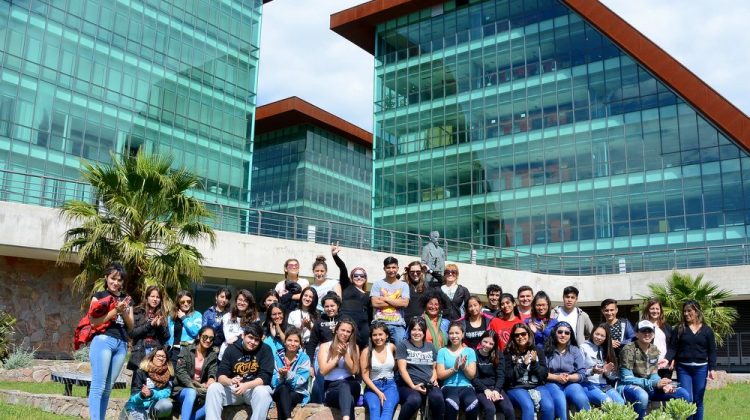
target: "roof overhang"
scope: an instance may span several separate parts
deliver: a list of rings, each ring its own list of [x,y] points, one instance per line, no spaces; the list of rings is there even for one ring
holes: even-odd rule
[[[370,148],[372,147],[372,137],[371,133],[295,96],[257,107],[255,115],[255,134],[261,134],[292,126],[307,124],[319,127],[344,137],[350,140]]]
[[[589,0],[559,0],[596,28],[694,107],[704,116],[740,145],[744,150],[750,153],[750,118],[702,80],[653,42],[599,1]],[[442,0],[373,0],[331,15],[330,23],[331,29],[371,54],[374,54],[376,26],[380,23],[442,3]]]

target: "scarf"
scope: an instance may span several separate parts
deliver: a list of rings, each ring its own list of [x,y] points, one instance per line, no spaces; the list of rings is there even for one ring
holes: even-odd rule
[[[442,322],[442,316],[438,316],[437,321],[438,328],[436,329],[433,323],[427,314],[423,314],[423,318],[425,319],[432,341],[436,351],[445,346],[447,341],[447,337],[445,333],[440,329],[440,325]]]
[[[148,376],[154,383],[156,388],[163,388],[169,381],[171,376],[168,370],[167,364],[166,363],[160,367],[150,364],[148,371]]]

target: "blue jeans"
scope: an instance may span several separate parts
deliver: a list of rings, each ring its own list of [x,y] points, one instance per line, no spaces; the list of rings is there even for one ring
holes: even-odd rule
[[[402,341],[406,339],[406,326],[399,324],[386,324],[389,330],[390,334],[390,341],[395,344],[397,344]]]
[[[199,420],[205,418],[205,406],[201,407],[193,414],[193,410],[197,396],[197,392],[192,388],[183,388],[178,396],[178,400],[181,405],[180,419],[191,420]]]
[[[672,394],[667,394],[659,390],[649,391],[637,385],[625,385],[617,388],[621,391],[626,401],[633,403],[633,407],[641,420],[645,417],[649,401],[665,401],[676,398],[681,398],[690,402],[689,396],[687,391],[680,387]]]
[[[521,412],[521,420],[534,420],[535,416],[535,405],[527,389],[521,388],[512,388],[506,391],[506,392],[514,406],[519,408]],[[551,397],[545,386],[543,385],[534,388],[541,393],[540,408],[540,415],[539,420],[555,420],[555,408]]]
[[[555,414],[558,419],[566,420],[568,411],[567,405],[569,400],[575,406],[578,411],[590,410],[590,406],[588,398],[581,384],[577,383],[569,383],[564,385],[554,382],[548,382],[545,386],[551,396],[555,409]]]
[[[590,403],[600,406],[607,401],[612,401],[618,404],[624,404],[624,400],[614,387],[609,389],[605,393],[601,386],[598,384],[590,382],[584,382],[582,385]]]
[[[107,408],[112,388],[124,364],[127,351],[127,342],[113,337],[107,336],[103,334],[99,334],[94,337],[90,345],[91,383],[88,400],[90,417],[93,420],[105,420]]]
[[[392,420],[394,416],[395,408],[399,401],[399,394],[394,379],[380,380],[372,380],[376,386],[385,396],[385,400],[382,406],[380,400],[374,391],[367,387],[364,393],[364,400],[369,412],[369,418],[372,420]]]
[[[689,400],[695,403],[697,407],[697,413],[687,419],[689,420],[702,420],[704,411],[703,401],[707,383],[708,365],[694,366],[678,363],[676,367],[677,377],[681,388],[685,389],[689,396]]]

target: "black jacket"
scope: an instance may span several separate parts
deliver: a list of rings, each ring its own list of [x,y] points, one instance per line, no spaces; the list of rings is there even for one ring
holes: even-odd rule
[[[461,316],[461,308],[463,308],[465,313],[470,295],[469,289],[461,285],[458,285],[452,300],[440,289],[446,305],[443,311],[443,318],[452,321],[459,319]]]
[[[534,361],[527,365],[523,364],[520,356],[515,357],[505,352],[505,389],[519,388],[528,389],[534,388],[547,382],[548,370],[544,355],[538,352],[538,361]]]
[[[503,353],[499,353],[499,362],[497,366],[494,366],[491,359],[487,356],[483,356],[479,351],[476,351],[477,363],[476,368],[477,368],[475,377],[470,381],[477,392],[483,392],[487,389],[500,392],[503,388],[505,377],[505,363]]]
[[[191,343],[190,346],[182,347],[179,354],[175,369],[175,380],[173,390],[173,396],[178,395],[183,388],[194,388],[193,383],[193,377],[195,369],[196,345]],[[204,360],[199,383],[205,384],[211,378],[217,379],[218,361],[218,351],[216,347],[211,347]]]
[[[323,314],[320,320],[315,322],[311,331],[309,342],[305,346],[305,350],[312,361],[315,356],[315,352],[319,345],[333,340],[333,331],[336,324],[340,318],[340,315],[333,317]]]
[[[166,325],[163,326],[153,327],[149,320],[145,309],[141,307],[136,307],[133,311],[134,320],[133,327],[128,334],[133,341],[131,355],[126,367],[134,372],[138,370],[138,366],[145,356],[145,349],[144,342],[147,337],[151,336],[162,346],[166,343],[170,335]]]

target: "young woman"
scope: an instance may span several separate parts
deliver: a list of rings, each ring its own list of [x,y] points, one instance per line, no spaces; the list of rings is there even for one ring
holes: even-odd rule
[[[171,414],[172,408],[172,402],[170,398],[174,370],[167,354],[167,347],[156,350],[144,358],[139,369],[135,372],[130,397],[126,404],[125,409],[128,415],[128,419],[137,420],[147,420],[153,418],[160,418]]]
[[[292,258],[286,260],[284,264],[284,280],[278,282],[274,289],[278,294],[283,306],[289,311],[297,309],[301,298],[301,291],[309,286],[308,280],[299,276],[300,265],[298,260]]]
[[[178,400],[181,405],[180,419],[193,420],[205,418],[205,408],[203,407],[207,390],[210,385],[216,382],[218,365],[218,351],[214,345],[215,339],[215,331],[210,326],[204,326],[199,330],[197,339],[188,346],[182,347],[176,364],[174,389],[171,396]]]
[[[704,321],[703,315],[699,303],[693,300],[687,300],[682,307],[682,320],[672,338],[673,342],[674,353],[667,356],[673,360],[676,367],[677,377],[681,387],[688,391],[690,400],[697,405],[697,412],[689,420],[702,420],[704,412],[703,401],[707,383],[707,379],[714,379],[717,361],[717,351],[714,332]]]
[[[133,327],[129,332],[129,336],[133,341],[131,355],[126,367],[134,372],[138,370],[141,360],[155,349],[162,347],[167,343],[169,336],[166,314],[163,303],[162,289],[157,286],[149,286],[146,289],[142,303],[137,307],[133,311],[134,322]]]
[[[390,333],[387,325],[377,320],[370,329],[370,345],[361,352],[360,363],[362,374],[362,378],[366,386],[364,400],[369,412],[369,418],[373,420],[392,420],[395,409],[399,399],[394,377],[395,367],[395,345],[389,342],[390,338]]]
[[[220,349],[219,356],[219,360],[221,360],[224,352],[228,346],[233,344],[243,332],[243,328],[250,323],[258,320],[258,316],[254,297],[251,292],[245,289],[241,289],[237,293],[234,304],[231,311],[222,317],[222,323],[223,333],[225,340]]]
[[[264,339],[264,343],[268,345],[274,353],[283,353],[285,346],[285,332],[287,328],[286,316],[281,306],[278,302],[275,302],[270,304],[266,311],[265,320],[263,323]]]
[[[442,384],[442,391],[446,402],[445,411],[445,418],[449,420],[457,419],[459,411],[463,412],[466,420],[476,420],[478,410],[478,400],[474,389],[470,383],[476,374],[476,352],[463,344],[464,334],[463,323],[455,321],[450,324],[448,331],[449,342],[448,346],[439,350],[437,358],[437,375]]]
[[[484,334],[488,329],[493,316],[488,313],[481,312],[482,306],[478,297],[474,296],[470,296],[468,300],[467,313],[465,317],[458,320],[465,322],[464,323],[464,327],[466,332],[464,342],[467,346],[473,349],[478,349],[482,338]]]
[[[618,364],[612,344],[610,330],[604,322],[594,329],[590,340],[586,341],[580,348],[584,356],[586,368],[586,379],[582,384],[590,403],[600,405],[607,401],[613,401],[624,405],[624,399],[613,387],[614,383],[618,378]]]
[[[289,325],[302,330],[303,348],[309,342],[311,331],[315,323],[321,318],[317,308],[318,297],[315,289],[308,286],[301,292],[300,307],[289,313],[287,321]]]
[[[442,420],[444,416],[444,399],[438,386],[436,366],[437,352],[432,344],[425,341],[427,327],[423,317],[416,316],[411,318],[407,325],[407,340],[400,341],[396,347],[396,358],[399,375],[397,384],[401,408],[398,420],[410,420],[424,403],[426,398],[429,402],[431,419]]]
[[[502,352],[510,339],[510,331],[516,323],[522,322],[520,316],[515,300],[514,296],[508,293],[504,293],[501,295],[499,316],[493,319],[489,325],[489,329],[494,330],[498,336],[500,349]]]
[[[505,365],[503,353],[499,351],[497,335],[493,330],[487,330],[481,335],[479,346],[476,351],[477,363],[477,374],[471,382],[476,392],[477,399],[484,412],[484,420],[494,420],[497,412],[501,412],[506,420],[515,420],[515,412],[512,403],[503,390],[505,378]]]
[[[451,322],[442,317],[443,307],[443,299],[440,293],[436,291],[429,291],[425,298],[425,308],[423,316],[427,326],[427,333],[424,341],[432,343],[437,351],[444,347],[448,344],[448,327]]]
[[[537,292],[532,301],[531,316],[525,320],[534,334],[534,341],[541,347],[552,332],[552,330],[557,323],[557,319],[551,319],[550,316],[552,307],[550,297],[543,291]]]
[[[176,304],[172,310],[172,314],[168,320],[168,328],[170,335],[167,344],[171,345],[170,358],[171,362],[176,362],[179,355],[181,346],[190,344],[197,336],[202,324],[202,314],[194,309],[192,294],[186,290],[182,290],[177,293]]]
[[[551,398],[545,387],[548,372],[544,356],[540,357],[536,350],[533,333],[527,324],[516,323],[511,330],[511,339],[504,352],[505,360],[506,390],[507,394],[514,406],[520,409],[522,416],[522,420],[534,420],[536,407],[539,406],[540,413],[539,420],[555,420],[555,409]]]
[[[424,299],[420,297],[432,290],[439,290],[440,282],[434,282],[427,284],[425,280],[425,274],[427,267],[419,261],[412,261],[405,269],[405,276],[409,289],[411,298],[408,304],[404,309],[404,319],[408,320],[415,316],[421,316],[424,311]]]
[[[203,313],[202,322],[202,326],[210,326],[214,331],[215,336],[213,346],[220,347],[224,342],[224,338],[222,324],[222,319],[223,315],[229,312],[230,308],[231,293],[228,288],[220,288],[215,295],[215,304]]]
[[[277,419],[282,420],[290,420],[295,406],[299,404],[306,404],[309,400],[308,383],[311,373],[311,360],[302,349],[302,334],[299,329],[291,327],[285,331],[284,347],[282,352],[274,352],[275,368],[271,384],[274,389],[273,398],[277,408]]]
[[[346,317],[338,322],[335,327],[333,341],[321,344],[317,358],[320,371],[325,380],[324,403],[328,406],[339,408],[342,416],[342,420],[353,420],[355,404],[359,397],[361,389],[361,384],[356,378],[360,371],[359,362],[359,353],[356,343],[356,325],[351,318]]]
[[[104,271],[104,282],[105,290],[94,294],[91,301],[91,307],[94,307],[99,300],[108,299],[115,301],[114,308],[110,303],[110,310],[103,316],[99,318],[90,318],[91,326],[107,325],[106,330],[93,338],[89,347],[91,370],[91,384],[88,402],[91,419],[104,420],[112,387],[124,363],[128,347],[128,331],[133,328],[134,323],[130,297],[124,293],[124,282],[127,276],[123,267],[118,263],[111,263]]]
[[[577,346],[572,326],[563,320],[554,327],[553,334],[546,340],[544,348],[546,361],[548,369],[547,383],[546,387],[555,405],[556,418],[567,420],[567,401],[571,402],[578,411],[585,410],[590,410],[590,404],[584,389],[580,383],[586,379],[586,366],[583,354]]]
[[[268,289],[260,301],[260,305],[258,309],[259,315],[259,320],[261,324],[265,323],[266,319],[266,313],[269,306],[273,303],[279,303],[279,296],[277,292],[273,289]]]
[[[341,287],[338,281],[331,279],[327,279],[327,272],[328,270],[325,256],[318,256],[312,266],[314,278],[314,282],[311,286],[316,289],[318,295],[321,299],[318,304],[317,309],[322,312],[323,308],[322,298],[332,291],[341,298],[342,292]]]
[[[458,266],[454,264],[446,264],[444,272],[444,284],[439,288],[445,296],[446,306],[444,313],[444,317],[450,321],[456,320],[464,316],[470,294],[467,288],[458,284],[458,279],[459,273]]]
[[[341,249],[337,243],[331,246],[331,254],[340,272],[339,279],[339,285],[342,290],[342,301],[341,314],[349,316],[356,322],[358,334],[357,341],[357,345],[362,349],[367,346],[369,339],[370,322],[372,317],[372,306],[369,294],[366,290],[367,278],[367,273],[363,268],[359,267],[352,268],[350,276],[345,264],[339,255]]]
[[[647,320],[653,323],[656,327],[653,343],[659,350],[659,368],[658,373],[661,378],[672,378],[672,370],[669,366],[669,362],[666,357],[671,350],[673,329],[672,326],[665,322],[663,309],[661,301],[657,299],[649,299],[645,304],[641,316],[641,320]]]
[[[339,312],[341,304],[340,297],[332,291],[322,298],[324,313],[314,325],[311,332],[309,341],[306,346],[306,352],[311,359],[315,358],[316,352],[319,353],[320,346],[333,340],[335,336],[334,331],[339,321],[340,317]],[[320,370],[316,368],[315,379],[312,389],[311,401],[314,403],[321,403],[325,395],[324,383],[323,378],[319,375]]]

